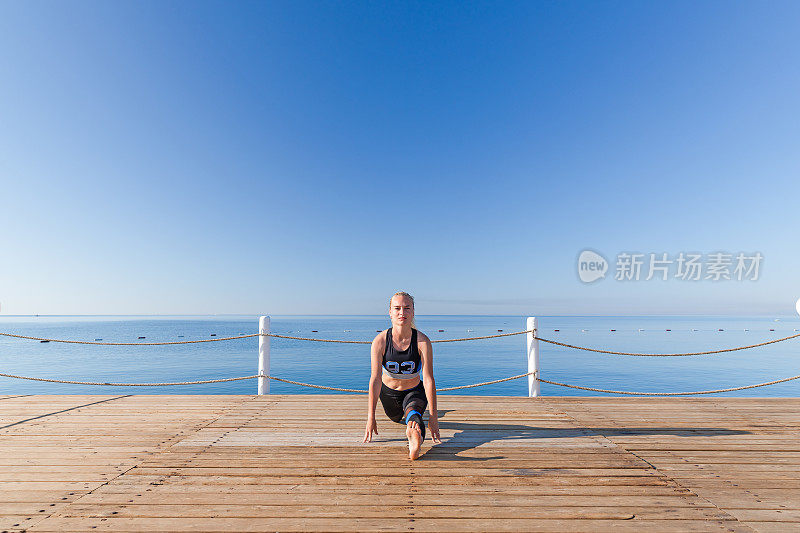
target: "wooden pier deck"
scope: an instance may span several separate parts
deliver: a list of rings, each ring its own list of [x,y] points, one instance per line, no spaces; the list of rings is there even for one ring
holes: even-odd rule
[[[362,444],[366,398],[355,395],[229,396],[0,396],[0,531],[433,531],[800,531],[800,399],[547,397],[543,398],[440,396],[442,445],[426,442],[422,459],[412,462],[407,459],[403,429],[379,414],[380,437],[373,444]]]

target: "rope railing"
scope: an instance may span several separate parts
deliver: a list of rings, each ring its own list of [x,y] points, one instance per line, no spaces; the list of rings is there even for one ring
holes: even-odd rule
[[[264,374],[227,378],[174,382],[134,383],[80,381],[41,378],[0,373],[1,377],[42,382],[100,386],[141,387],[175,386],[220,383],[263,378],[300,386],[325,390],[366,394],[368,390],[336,387],[306,383]],[[643,396],[678,396],[711,394],[736,391],[757,388],[800,379],[800,375],[751,385],[711,390],[676,392],[647,392],[614,390],[588,387],[547,380],[537,377],[540,382],[568,388],[612,394]],[[451,387],[437,388],[437,392],[442,392],[472,388],[513,380],[537,374],[535,371],[495,380]]]
[[[260,374],[228,378],[171,382],[133,383],[66,380],[50,378],[41,378],[0,373],[0,377],[43,382],[82,385],[136,387],[147,387],[193,385],[232,382],[253,379],[266,379],[316,389],[364,394],[366,390],[311,384],[268,375],[268,365],[263,369],[260,362]],[[717,354],[759,347],[798,338],[800,333],[759,343],[731,348],[696,352],[655,354],[651,353],[622,352],[579,346],[543,338],[536,335],[536,323],[529,320],[528,327],[534,329],[482,336],[434,340],[430,342],[437,343],[471,341],[529,334],[528,340],[536,340],[567,348],[612,355],[655,357],[672,357]],[[646,396],[673,396],[711,394],[751,389],[800,379],[800,375],[751,385],[721,389],[679,392],[648,392],[611,390],[564,383],[542,379],[539,375],[538,366],[529,367],[529,372],[499,379],[464,385],[440,388],[436,391],[441,392],[473,388],[504,382],[530,376],[535,376],[535,381],[575,389],[611,394]],[[260,326],[262,332],[228,337],[174,341],[152,342],[126,342],[84,341],[38,337],[0,332],[0,336],[45,342],[110,346],[157,346],[191,344],[226,341],[257,337],[267,337],[314,342],[351,344],[371,344],[371,341],[364,341],[314,338],[268,333],[269,329]],[[262,394],[260,381],[258,394]]]
[[[117,342],[83,341],[36,337],[0,332],[0,336],[45,342],[111,346],[155,346],[188,344],[226,341],[263,336],[276,338],[305,341],[331,343],[356,344],[371,344],[371,341],[362,341],[312,338],[266,333],[247,334],[238,336],[180,341],[150,342],[122,343]],[[794,339],[800,337],[800,333],[750,345],[707,351],[680,353],[641,353],[613,351],[574,345],[540,337],[534,335],[533,339],[543,342],[573,349],[597,353],[615,355],[647,357],[678,357],[715,354],[737,351],[759,347]],[[521,331],[484,336],[431,340],[432,343],[460,342],[498,338],[531,333],[535,330],[525,330]]]
[[[678,392],[641,392],[612,390],[588,387],[569,384],[537,378],[542,382],[558,386],[589,391],[623,395],[646,396],[673,396],[696,395],[711,394],[736,391],[757,388],[790,381],[800,379],[800,375],[790,377],[751,385],[720,389],[696,391]]]
[[[800,333],[789,336],[760,343],[738,347],[716,350],[696,352],[680,353],[665,353],[661,354],[645,353],[622,352],[605,350],[583,347],[546,339],[539,337],[533,337],[540,341],[569,348],[597,353],[617,355],[647,357],[677,357],[714,354],[730,352],[754,348],[776,343],[800,337]]]

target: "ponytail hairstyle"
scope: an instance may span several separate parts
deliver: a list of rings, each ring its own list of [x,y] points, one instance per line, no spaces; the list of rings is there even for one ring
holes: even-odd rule
[[[392,299],[396,296],[402,296],[406,297],[410,299],[412,304],[412,310],[414,310],[414,300],[413,296],[408,293],[403,291],[395,292],[390,298],[389,303],[389,307],[391,310],[391,303]],[[414,318],[412,318],[411,325],[412,328],[417,329],[415,322],[415,312],[414,314]]]

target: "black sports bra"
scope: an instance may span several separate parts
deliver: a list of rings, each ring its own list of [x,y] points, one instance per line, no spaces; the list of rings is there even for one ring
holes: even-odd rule
[[[417,330],[412,328],[411,342],[406,350],[400,351],[396,349],[392,341],[392,328],[388,328],[386,336],[386,346],[383,358],[383,372],[390,377],[397,379],[412,379],[418,377],[422,365],[421,358],[417,344]]]

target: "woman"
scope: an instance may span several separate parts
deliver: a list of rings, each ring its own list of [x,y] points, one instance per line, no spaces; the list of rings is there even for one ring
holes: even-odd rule
[[[428,337],[414,328],[414,303],[412,295],[399,291],[390,298],[390,318],[392,327],[378,334],[372,342],[368,413],[364,442],[371,442],[373,432],[378,434],[375,416],[376,405],[379,398],[386,414],[392,421],[406,424],[410,460],[419,458],[420,449],[425,437],[425,426],[422,418],[425,408],[429,406],[429,429],[435,443],[440,443],[435,382],[433,376],[432,347]],[[425,383],[420,381],[420,370]]]

